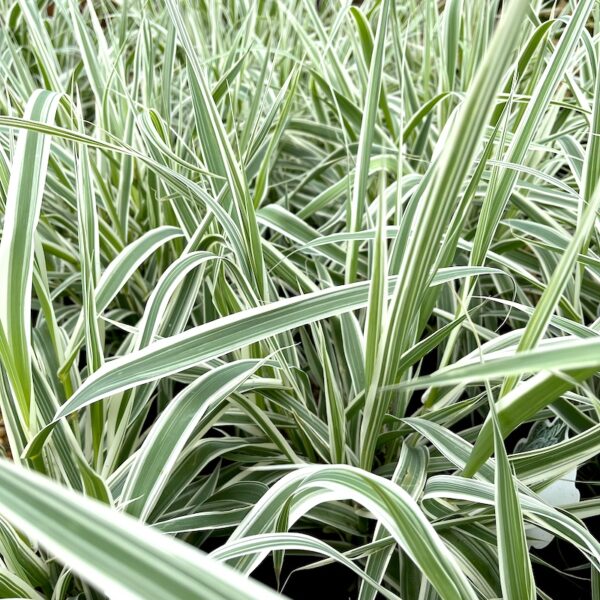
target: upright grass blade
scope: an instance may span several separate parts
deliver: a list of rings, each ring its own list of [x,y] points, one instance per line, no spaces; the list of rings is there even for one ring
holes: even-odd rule
[[[195,51],[178,6],[174,1],[168,0],[167,7],[177,34],[183,46],[189,66],[188,75],[190,80],[195,117],[200,138],[205,145],[204,152],[205,160],[213,172],[227,181],[233,204],[233,212],[237,215],[238,225],[243,233],[247,248],[249,263],[252,267],[251,274],[256,279],[259,295],[264,296],[266,292],[265,275],[260,241],[254,209],[243,170],[235,156],[227,134],[223,126],[221,118],[213,99],[202,68],[197,59]],[[214,188],[219,191],[223,182],[219,180]]]
[[[593,5],[593,0],[583,0],[576,5],[574,12],[541,77],[532,93],[521,118],[522,127],[518,129],[511,142],[506,157],[507,162],[518,164],[522,163],[558,83],[564,74]],[[507,203],[516,180],[517,172],[511,169],[505,169],[495,190],[488,203],[483,206],[481,224],[476,233],[471,260],[472,264],[482,264]]]
[[[415,333],[414,315],[432,276],[438,255],[440,243],[460,198],[460,189],[478,149],[497,93],[507,69],[520,36],[520,26],[528,4],[517,0],[510,3],[504,15],[450,132],[450,136],[434,166],[432,183],[426,188],[424,200],[420,202],[414,218],[415,227],[404,250],[398,278],[403,284],[397,286],[390,302],[385,339],[378,361],[378,375],[375,382],[367,391],[366,408],[361,427],[361,466],[368,469],[372,464],[378,432],[391,399],[388,393],[379,397],[378,387],[395,383],[402,374],[397,372],[399,357],[407,349]]]
[[[82,275],[82,291],[84,299],[84,317],[85,327],[86,353],[89,358],[89,372],[92,373],[101,367],[104,361],[103,351],[97,316],[96,286],[98,282],[100,269],[99,258],[99,240],[97,210],[90,174],[89,154],[87,147],[81,146],[77,172],[79,232],[79,250]]]
[[[373,248],[373,256],[371,268],[371,278],[372,282],[369,297],[365,330],[365,383],[367,387],[371,385],[376,369],[376,362],[382,337],[385,335],[384,328],[386,321],[387,297],[385,293],[387,285],[387,246],[385,222],[385,207],[383,199],[384,189],[382,189],[377,204],[377,226]],[[382,188],[384,186],[382,177]]]
[[[494,425],[494,440],[496,464],[495,475],[495,504],[498,545],[500,576],[504,598],[511,599],[536,600],[536,589],[531,565],[521,509],[513,474],[504,445],[502,436],[498,426],[493,404],[490,408]]]
[[[459,52],[459,43],[462,15],[464,11],[463,0],[451,0],[445,4],[443,24],[444,26],[443,32],[444,56],[446,63],[446,83],[447,89],[453,89],[454,87],[457,68],[457,63]]]
[[[88,147],[82,146],[79,152],[77,174],[79,233],[79,258],[81,267],[82,293],[84,300],[83,318],[85,323],[84,330],[84,336],[86,343],[86,354],[88,358],[88,369],[91,374],[101,367],[104,361],[104,355],[98,320],[97,303],[95,294],[100,271],[99,256],[99,240],[97,214],[94,192],[90,176],[91,168],[89,162]],[[97,465],[100,455],[101,440],[104,428],[104,413],[102,404],[98,404],[92,409],[91,420],[91,425],[93,433],[93,444],[94,458]]]
[[[47,171],[51,139],[47,136],[31,131],[22,130],[19,135],[12,163],[0,249],[0,322],[5,335],[11,363],[8,372],[11,387],[18,403],[20,416],[26,429],[31,423],[31,412],[34,408],[33,397],[31,363],[31,296],[35,233],[39,218]],[[60,99],[60,94],[38,89],[27,102],[24,118],[45,123],[53,123]]]
[[[595,224],[600,203],[600,188],[597,188],[587,204],[576,232],[560,259],[522,335],[517,351],[527,350],[534,347],[543,336],[549,323],[551,317],[568,282],[580,252],[585,249]],[[503,383],[502,394],[506,393],[512,389],[516,380],[510,377]]]
[[[549,281],[546,288],[529,321],[519,344],[519,351],[530,349],[536,345],[543,336],[548,325],[550,318],[556,307],[570,276],[579,254],[585,254],[589,245],[590,237],[596,222],[597,214],[600,203],[600,190],[595,182],[594,176],[598,168],[598,155],[599,147],[598,138],[600,134],[600,109],[597,94],[594,100],[589,146],[585,164],[586,170],[583,190],[585,207],[581,210],[577,223],[577,229],[560,260]],[[503,383],[502,394],[506,393],[514,387],[515,379],[509,378]],[[600,92],[600,82],[597,78],[595,92]],[[581,266],[578,271],[578,278],[582,276]]]
[[[330,453],[331,462],[340,464],[345,462],[346,423],[344,417],[344,406],[340,390],[336,380],[336,376],[326,343],[324,335],[321,332],[320,339],[320,345],[319,352],[323,366],[324,391],[325,396],[327,420],[329,432],[329,438],[331,446]]]
[[[360,229],[367,201],[367,192],[370,160],[376,119],[382,83],[384,53],[387,27],[391,0],[382,0],[374,45],[374,52],[370,62],[368,82],[359,138],[355,181],[352,190],[352,195],[349,224],[349,230],[352,234]],[[348,248],[345,276],[348,283],[355,281],[357,272],[358,248],[356,242],[350,241]]]

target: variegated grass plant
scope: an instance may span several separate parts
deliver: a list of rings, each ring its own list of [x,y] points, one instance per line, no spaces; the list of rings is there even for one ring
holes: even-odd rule
[[[559,551],[572,547],[579,561],[572,573],[586,597],[600,598],[600,545],[586,524],[600,514],[598,494],[600,327],[600,9],[596,1],[498,0],[165,0],[2,0],[0,15],[0,215],[0,406],[6,435],[0,469],[0,597],[40,599],[268,599],[285,595],[291,557],[302,562],[306,597],[319,597],[318,576],[336,562],[347,576],[336,582],[342,597],[465,600],[497,597],[518,600],[554,597],[537,575],[540,569],[563,569]],[[536,530],[555,537],[554,555],[530,549]],[[564,483],[576,495],[566,505],[552,491]],[[251,578],[258,566],[270,587]]]

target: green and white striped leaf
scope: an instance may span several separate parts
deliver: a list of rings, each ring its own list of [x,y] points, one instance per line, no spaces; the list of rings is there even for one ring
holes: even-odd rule
[[[158,595],[166,599],[253,599],[282,597],[265,587],[243,577],[183,543],[166,537],[103,505],[68,491],[46,479],[2,460],[0,464],[0,512],[17,526],[36,539],[49,551],[85,579],[92,581],[109,596],[142,600]]]

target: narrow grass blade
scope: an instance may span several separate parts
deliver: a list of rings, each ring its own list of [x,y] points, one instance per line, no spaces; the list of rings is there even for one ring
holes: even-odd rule
[[[120,598],[145,599],[158,595],[166,600],[236,599],[280,598],[281,596],[219,564],[181,542],[166,537],[103,505],[64,489],[47,479],[1,460],[0,465],[0,508],[4,515],[83,577],[91,580],[106,594]]]
[[[12,387],[16,396],[23,421],[26,426],[30,423],[30,414],[32,399],[31,348],[31,297],[34,237],[40,213],[49,157],[51,138],[32,131],[22,131],[19,135],[11,170],[0,250],[0,320],[10,351],[11,367],[8,372]],[[53,123],[60,99],[60,94],[41,90],[34,93],[26,106],[24,118],[45,123]]]

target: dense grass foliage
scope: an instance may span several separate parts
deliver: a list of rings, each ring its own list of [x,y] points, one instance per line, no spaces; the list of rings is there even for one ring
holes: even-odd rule
[[[281,597],[434,600],[561,598],[600,597],[600,544],[592,532],[599,513],[600,387],[596,374],[600,369],[600,8],[595,0],[366,0],[359,2],[336,0],[1,0],[0,33],[0,404],[4,457],[0,463],[0,597],[40,599],[256,599]]]

